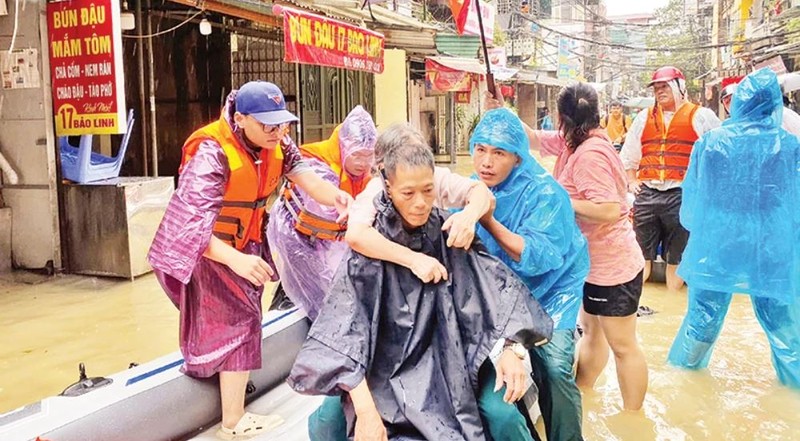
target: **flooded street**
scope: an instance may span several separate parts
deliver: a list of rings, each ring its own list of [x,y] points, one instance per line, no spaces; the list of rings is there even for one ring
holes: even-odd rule
[[[663,285],[646,284],[641,302],[657,312],[639,319],[639,336],[650,367],[650,385],[643,411],[639,413],[623,413],[612,359],[600,379],[595,392],[584,396],[584,433],[586,441],[631,440],[716,440],[735,441],[800,439],[800,393],[780,386],[775,378],[766,339],[754,316],[749,296],[735,296],[708,370],[697,372],[684,371],[665,365],[667,353],[685,312],[686,292],[669,293]],[[0,413],[60,392],[78,378],[78,363],[85,362],[89,376],[107,375],[126,369],[131,362],[143,363],[177,349],[178,315],[153,276],[147,275],[132,282],[76,276],[60,276],[37,284],[15,283],[8,278],[0,280],[0,388]],[[455,170],[465,176],[472,170],[468,160],[462,157]],[[552,161],[545,159],[542,164],[552,168]],[[262,302],[269,305],[268,294]]]
[[[642,414],[621,413],[621,400],[612,361],[598,383],[596,393],[584,395],[584,434],[588,440],[800,440],[800,393],[778,385],[770,359],[770,353],[766,338],[755,318],[749,296],[735,296],[721,336],[717,343],[708,370],[693,372],[671,367],[665,362],[669,348],[680,325],[686,306],[686,293],[670,294],[664,285],[646,284],[641,303],[657,311],[655,315],[639,318],[638,334],[649,363],[650,374],[649,389]]]
[[[708,371],[697,372],[684,371],[665,365],[666,354],[681,320],[685,305],[685,293],[671,294],[661,285],[648,284],[642,302],[658,313],[639,319],[639,335],[650,366],[650,388],[642,414],[620,413],[621,403],[612,361],[598,383],[597,392],[584,396],[584,432],[586,440],[794,440],[800,432],[800,394],[778,385],[771,363],[767,342],[756,320],[748,297],[736,295]],[[16,284],[0,281],[0,373],[0,413],[57,393],[77,379],[79,362],[86,363],[88,375],[107,375],[127,368],[130,362],[144,362],[177,349],[177,312],[162,292],[153,276],[146,276],[131,282],[69,276],[64,276],[38,285]]]

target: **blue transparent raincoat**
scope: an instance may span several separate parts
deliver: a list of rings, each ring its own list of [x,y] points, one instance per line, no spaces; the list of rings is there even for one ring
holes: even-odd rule
[[[757,318],[766,332],[772,349],[773,363],[783,383],[800,388],[800,245],[800,140],[781,128],[783,106],[781,91],[775,74],[766,68],[747,76],[741,83],[732,98],[731,117],[719,128],[708,132],[695,144],[683,188],[681,222],[691,234],[678,271],[689,287],[689,302],[687,314],[669,355],[669,362],[686,368],[701,368],[707,366],[714,343],[719,333],[733,293],[752,295]]]
[[[476,144],[489,145],[516,154],[520,159],[520,163],[502,183],[491,189],[496,199],[495,218],[508,229],[524,238],[525,246],[519,262],[514,261],[482,226],[478,228],[478,235],[493,255],[497,256],[520,276],[545,310],[553,319],[556,329],[574,329],[580,307],[584,282],[589,270],[589,260],[587,244],[575,221],[575,216],[568,194],[550,174],[546,172],[530,154],[528,137],[518,117],[507,109],[496,109],[486,113],[476,128],[470,140],[470,154],[474,152]]]

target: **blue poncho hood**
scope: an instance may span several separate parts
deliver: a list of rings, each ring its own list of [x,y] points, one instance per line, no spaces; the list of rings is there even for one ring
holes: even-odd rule
[[[499,257],[521,277],[554,321],[557,329],[569,329],[574,328],[581,297],[582,288],[589,269],[589,261],[586,241],[575,223],[575,216],[567,193],[555,180],[533,157],[529,150],[529,139],[518,117],[506,108],[487,111],[470,138],[470,153],[474,155],[475,145],[481,144],[498,148],[517,155],[521,160],[504,182],[491,189],[496,199],[495,218],[508,229],[524,238],[525,246],[519,262],[513,260],[484,228],[480,227],[477,233],[491,253]]]

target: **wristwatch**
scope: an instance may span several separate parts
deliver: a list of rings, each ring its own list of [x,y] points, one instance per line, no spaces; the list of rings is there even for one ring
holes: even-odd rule
[[[508,340],[504,346],[504,350],[509,350],[521,360],[526,359],[528,355],[528,351],[522,344]]]

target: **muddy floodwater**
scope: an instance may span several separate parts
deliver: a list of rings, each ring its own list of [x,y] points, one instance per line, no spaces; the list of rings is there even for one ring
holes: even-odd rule
[[[800,440],[800,393],[780,386],[775,379],[766,340],[754,316],[749,298],[736,295],[708,370],[697,372],[679,370],[665,365],[666,355],[685,309],[685,293],[671,294],[661,285],[647,284],[642,303],[657,311],[655,315],[639,318],[639,335],[650,365],[650,388],[643,412],[637,414],[623,413],[612,362],[600,379],[595,393],[584,395],[584,432],[586,440]],[[177,349],[177,313],[151,275],[132,282],[73,276],[62,276],[39,284],[0,282],[0,413],[57,393],[77,379],[79,362],[85,362],[89,375],[108,375],[127,368],[130,362],[142,363]]]

